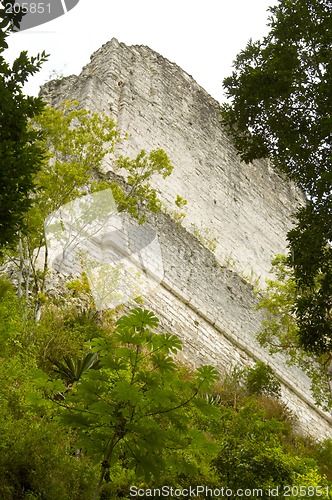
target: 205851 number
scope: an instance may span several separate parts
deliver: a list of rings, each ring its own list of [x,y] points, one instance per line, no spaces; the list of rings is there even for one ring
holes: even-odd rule
[[[324,495],[328,495],[328,487],[316,486],[284,486],[283,491],[283,496],[286,497],[290,496],[295,497],[305,497],[303,496],[316,498]]]
[[[21,12],[24,14],[30,13],[31,14],[37,14],[35,13],[43,14],[44,12],[51,13],[51,4],[49,3],[47,4],[43,2],[38,3],[34,3],[24,2],[22,4],[18,4],[18,3],[11,4],[9,3],[5,4],[5,12],[8,13],[17,13]]]

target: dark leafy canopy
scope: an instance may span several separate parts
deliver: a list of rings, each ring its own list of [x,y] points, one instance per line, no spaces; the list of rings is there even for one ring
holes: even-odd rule
[[[332,276],[332,226],[331,222],[332,210],[331,130],[332,88],[331,82],[332,64],[332,0],[279,0],[278,5],[270,9],[270,33],[261,41],[248,43],[247,48],[236,57],[233,75],[224,80],[224,86],[231,103],[223,107],[223,121],[229,128],[243,160],[249,162],[258,158],[270,158],[275,166],[304,190],[308,197],[307,206],[296,212],[296,226],[288,235],[290,253],[289,264],[294,270],[298,293],[298,299],[295,307],[300,329],[300,340],[305,349],[319,353],[332,351],[332,320],[331,316]]]
[[[39,132],[29,129],[29,120],[42,110],[43,104],[39,98],[25,96],[22,91],[22,87],[29,77],[39,71],[42,63],[47,59],[44,52],[35,57],[29,58],[26,52],[21,52],[20,56],[15,60],[11,66],[6,62],[2,54],[8,46],[6,40],[9,34],[14,31],[19,25],[22,15],[21,13],[10,13],[1,7],[0,12],[0,251],[3,246],[14,243],[17,231],[21,228],[23,215],[30,204],[29,193],[33,187],[33,176],[41,165],[43,151],[35,143]],[[5,4],[15,3],[12,1]]]

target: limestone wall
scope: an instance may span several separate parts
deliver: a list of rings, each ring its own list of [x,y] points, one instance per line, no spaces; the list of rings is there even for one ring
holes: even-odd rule
[[[243,366],[261,360],[269,364],[282,382],[283,398],[298,417],[302,429],[317,436],[330,436],[332,419],[327,415],[316,408],[310,392],[310,380],[299,368],[287,366],[284,357],[280,355],[271,356],[267,350],[261,348],[255,339],[255,334],[261,326],[262,314],[254,309],[257,300],[253,293],[253,288],[236,273],[220,266],[211,252],[203,248],[201,244],[184,229],[178,230],[176,224],[163,214],[154,223],[159,229],[159,239],[161,246],[165,274],[163,282],[153,294],[146,298],[146,304],[156,311],[166,329],[178,334],[184,342],[184,356],[186,360],[197,365],[207,363],[213,364],[222,372],[237,365]]]
[[[117,152],[131,156],[143,149],[150,150],[162,147],[171,158],[174,168],[173,175],[164,181],[154,180],[165,204],[171,207],[177,193],[188,200],[187,216],[181,227],[163,213],[152,222],[158,229],[164,269],[164,280],[153,293],[145,297],[146,305],[156,312],[164,327],[182,338],[185,346],[184,357],[195,364],[210,363],[223,370],[239,363],[245,365],[259,359],[270,363],[283,383],[283,394],[290,407],[299,415],[303,428],[320,437],[331,434],[331,418],[315,408],[311,397],[309,380],[300,370],[287,367],[282,356],[272,357],[257,344],[254,337],[261,323],[261,315],[253,309],[256,300],[251,286],[235,271],[223,266],[231,258],[239,270],[265,277],[268,273],[272,256],[285,252],[286,234],[291,226],[291,216],[298,204],[304,202],[302,194],[291,184],[285,182],[265,161],[247,165],[241,162],[231,142],[220,125],[218,104],[188,75],[177,66],[146,47],[139,46],[127,47],[113,39],[93,55],[79,77],[74,76],[44,85],[41,95],[55,106],[67,99],[78,99],[82,105],[94,111],[105,112],[113,116],[122,133],[128,132],[129,138]],[[203,231],[208,227],[219,240],[215,255],[204,247],[193,237],[194,225]],[[113,169],[110,163],[104,169]]]
[[[43,87],[43,96],[54,104],[66,99],[77,99],[90,110],[112,114],[122,133],[128,133],[129,138],[118,152],[127,155],[136,155],[142,148],[148,151],[162,147],[170,157],[175,168],[171,177],[164,180],[155,180],[163,200],[168,206],[172,206],[177,193],[188,200],[187,216],[183,223],[189,231],[193,231],[194,225],[203,232],[209,227],[211,237],[219,238],[216,253],[221,262],[232,261],[238,269],[248,274],[253,270],[256,275],[265,277],[269,271],[272,257],[277,253],[285,253],[285,236],[291,225],[290,217],[298,203],[303,201],[302,195],[290,184],[284,182],[266,162],[258,162],[248,165],[240,161],[236,151],[220,124],[219,105],[188,74],[147,47],[137,46],[129,47],[113,39],[93,55],[79,77],[70,77],[57,84],[49,84]]]

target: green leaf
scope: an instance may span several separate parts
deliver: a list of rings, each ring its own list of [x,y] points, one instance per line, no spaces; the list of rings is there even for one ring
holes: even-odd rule
[[[146,328],[144,327],[154,328],[158,326],[159,321],[157,317],[150,311],[141,309],[142,308],[136,308],[131,311],[129,315],[121,317],[116,323],[119,331],[126,329],[131,329],[131,328],[143,330]]]
[[[219,380],[220,376],[219,372],[213,367],[208,365],[204,366],[202,366],[197,369],[195,373],[195,377],[197,381],[198,385],[198,389],[201,391],[206,391],[210,390],[215,382]]]

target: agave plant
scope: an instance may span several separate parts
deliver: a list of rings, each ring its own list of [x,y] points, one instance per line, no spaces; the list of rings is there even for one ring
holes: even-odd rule
[[[91,369],[99,369],[99,364],[98,353],[88,353],[82,358],[68,356],[64,356],[63,362],[58,361],[54,363],[56,368],[55,367],[55,371],[60,374],[61,378],[65,380],[69,386],[75,382],[79,381],[83,374],[85,372]]]

